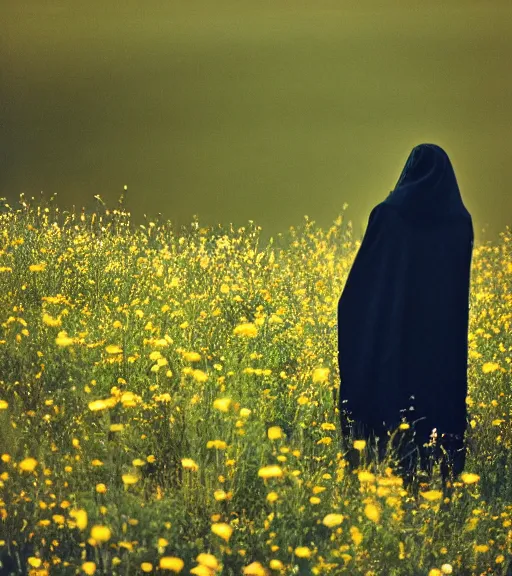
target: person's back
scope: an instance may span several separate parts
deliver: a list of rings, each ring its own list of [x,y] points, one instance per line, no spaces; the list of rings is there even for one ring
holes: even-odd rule
[[[460,473],[464,465],[463,437],[466,428],[467,352],[470,271],[473,237],[471,218],[462,201],[452,166],[445,152],[436,145],[424,144],[414,148],[393,192],[371,211],[368,227],[338,305],[338,338],[340,377],[339,409],[343,435],[349,434],[356,424],[357,432],[369,439],[374,435],[386,440],[388,432],[398,427],[401,421],[414,422],[415,444],[420,449],[422,468],[428,468],[428,451],[422,447],[434,435],[445,444],[452,461],[454,474]],[[405,468],[414,468],[415,456],[409,456]],[[443,463],[443,476],[447,475],[446,463]]]

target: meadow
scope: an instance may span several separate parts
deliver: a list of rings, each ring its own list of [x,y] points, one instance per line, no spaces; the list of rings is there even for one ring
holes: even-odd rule
[[[367,466],[364,446],[356,438],[341,442],[337,408],[338,387],[336,305],[360,242],[345,215],[347,206],[327,230],[307,218],[262,246],[259,225],[202,227],[197,219],[179,230],[160,218],[135,227],[122,204],[111,210],[99,202],[95,212],[61,212],[53,199],[30,201],[21,196],[18,206],[0,204],[0,574],[58,575],[99,574],[292,575],[346,574],[353,576],[507,575],[512,561],[512,234],[508,227],[497,242],[474,246],[470,310],[468,423],[466,468],[447,497],[442,491],[439,470],[421,480],[417,495],[405,489],[391,459]],[[344,457],[354,441],[362,456],[362,466],[351,473]]]

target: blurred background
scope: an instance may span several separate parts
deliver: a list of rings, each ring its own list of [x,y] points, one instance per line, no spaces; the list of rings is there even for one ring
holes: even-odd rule
[[[493,239],[512,222],[511,146],[512,110],[512,2],[508,0],[271,0],[96,0],[82,1],[32,0],[0,0],[0,195],[14,202],[22,191],[28,196],[57,193],[61,207],[93,207],[96,193],[113,207],[127,184],[126,205],[137,223],[161,213],[178,225],[189,223],[195,213],[201,225],[232,222],[238,227],[253,219],[268,237],[301,223],[305,214],[322,226],[329,226],[348,202],[347,214],[358,234],[364,230],[371,208],[386,197],[395,184],[412,147],[425,141],[442,145],[452,159],[465,204],[472,214],[477,240]]]

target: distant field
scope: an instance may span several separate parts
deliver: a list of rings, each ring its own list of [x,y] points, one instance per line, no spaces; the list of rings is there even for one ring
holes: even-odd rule
[[[391,458],[377,467],[347,471],[335,403],[338,387],[336,305],[359,243],[342,211],[330,229],[305,220],[270,244],[260,242],[258,226],[201,228],[193,222],[178,232],[163,221],[134,226],[128,213],[99,206],[95,213],[59,213],[51,203],[27,205],[22,198],[19,208],[4,207],[0,216],[0,541],[1,573],[40,575],[178,573],[202,576],[287,574],[408,575],[507,575],[512,554],[512,391],[512,237],[509,229],[501,234],[499,243],[475,246],[472,273],[470,336],[468,455],[465,472],[455,484],[451,501],[443,500],[438,469],[432,478],[423,478],[417,498],[403,488]]]
[[[61,0],[14,0],[3,2],[0,24],[0,66],[1,88],[0,195],[15,201],[19,194],[57,193],[61,209],[88,204],[94,193],[114,202],[124,183],[130,187],[127,205],[138,224],[145,214],[161,213],[182,225],[196,213],[204,223],[257,221],[264,227],[263,235],[275,234],[307,215],[328,228],[344,202],[348,202],[357,234],[372,208],[393,188],[412,146],[431,141],[445,147],[454,164],[463,197],[474,218],[477,239],[486,222],[496,240],[512,209],[509,174],[512,85],[509,65],[512,58],[512,3],[508,0],[409,0],[215,0],[162,0],[111,2],[95,0],[74,4]]]

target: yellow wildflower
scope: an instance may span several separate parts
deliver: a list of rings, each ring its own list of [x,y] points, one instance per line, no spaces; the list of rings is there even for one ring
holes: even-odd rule
[[[256,561],[249,564],[250,565],[244,567],[242,571],[244,575],[249,576],[266,576],[266,572],[264,568],[261,564],[261,563]]]
[[[213,407],[218,410],[224,412],[228,412],[229,408],[231,404],[231,399],[229,398],[216,398],[213,403]]]
[[[371,503],[368,503],[365,507],[364,512],[367,518],[376,523],[378,523],[380,519],[381,512],[379,507],[375,504]]]
[[[244,323],[235,327],[233,331],[234,335],[250,337],[255,337],[258,333],[258,329],[254,323]]]
[[[38,464],[37,460],[33,458],[29,457],[22,460],[19,464],[19,469],[23,471],[30,472],[34,471],[34,470]]]
[[[233,530],[231,526],[225,523],[215,523],[211,525],[211,530],[212,532],[226,541],[228,541],[230,538]]]
[[[165,570],[169,570],[173,571],[177,573],[183,569],[184,563],[182,559],[175,557],[168,556],[160,558],[159,565],[160,569]]]
[[[125,485],[132,485],[138,482],[139,481],[139,477],[137,475],[129,473],[125,473],[127,474],[122,474],[122,480]]]
[[[443,492],[440,490],[428,490],[430,491],[420,492],[420,495],[424,498],[429,501],[433,501],[440,500],[443,496]]]
[[[265,467],[260,468],[258,472],[258,476],[264,478],[264,479],[277,477],[281,477],[283,474],[281,467],[277,465],[270,465]]]
[[[342,522],[344,518],[342,514],[332,513],[331,514],[327,514],[323,519],[322,523],[326,526],[331,528],[337,526],[342,523]]]
[[[312,379],[313,383],[323,383],[327,381],[328,381],[330,370],[329,368],[325,368],[319,367],[321,368],[316,368],[313,372]]]
[[[201,553],[196,557],[196,561],[200,564],[207,567],[212,570],[219,570],[220,568],[217,558],[213,554],[207,553]]]
[[[353,446],[356,450],[361,451],[365,449],[366,445],[366,441],[364,440],[356,440],[353,442]]]
[[[270,440],[274,440],[279,439],[283,437],[283,430],[278,426],[273,426],[268,429],[267,433]]]
[[[107,347],[106,345],[105,351],[109,354],[119,354],[123,352],[122,348],[116,345],[108,345]]]
[[[301,546],[296,548],[295,549],[295,555],[300,558],[308,558],[311,556],[311,552],[309,548],[305,546]]]
[[[460,475],[462,480],[465,484],[472,484],[477,482],[480,480],[480,476],[478,474],[470,473],[464,473]]]
[[[71,517],[75,520],[76,525],[82,532],[87,526],[88,520],[88,516],[86,511],[82,509],[72,509],[69,513]]]
[[[82,564],[81,568],[84,573],[89,576],[91,576],[95,574],[96,570],[96,565],[95,563],[91,561],[87,561]]]
[[[198,465],[193,459],[189,458],[182,458],[181,461],[183,468],[192,470],[193,471],[197,471],[199,467]]]
[[[100,525],[96,525],[91,528],[90,535],[92,539],[98,543],[107,542],[111,537],[111,529],[106,526]]]

